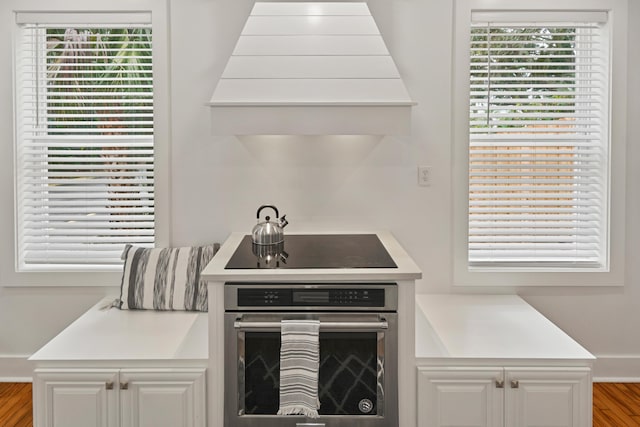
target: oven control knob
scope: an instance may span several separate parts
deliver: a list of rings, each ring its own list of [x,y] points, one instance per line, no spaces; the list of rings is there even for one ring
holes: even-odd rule
[[[366,414],[371,412],[373,408],[373,404],[371,400],[365,398],[365,399],[360,400],[358,404],[358,407],[361,412]]]

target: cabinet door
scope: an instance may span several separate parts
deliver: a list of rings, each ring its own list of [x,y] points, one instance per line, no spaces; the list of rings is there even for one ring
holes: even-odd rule
[[[118,392],[117,388],[118,374],[116,370],[56,370],[36,369],[34,373],[34,427],[118,427]]]
[[[518,369],[506,368],[506,394],[505,398],[506,414],[506,425],[512,427],[590,427],[592,423],[592,384],[589,368],[528,369]]]
[[[206,411],[205,369],[172,369],[170,370],[120,370],[120,389],[122,420],[121,427],[206,427]]]
[[[418,367],[418,427],[503,427],[504,406],[503,369],[493,368],[480,369],[468,368],[434,368]]]

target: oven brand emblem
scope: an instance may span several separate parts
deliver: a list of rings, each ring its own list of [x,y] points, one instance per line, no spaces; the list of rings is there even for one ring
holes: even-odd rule
[[[373,408],[373,404],[371,400],[365,398],[365,399],[360,400],[358,404],[358,407],[361,412],[366,414],[371,412]]]

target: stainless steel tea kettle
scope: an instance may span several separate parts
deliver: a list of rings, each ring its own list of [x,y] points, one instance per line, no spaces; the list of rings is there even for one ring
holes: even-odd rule
[[[272,205],[261,205],[257,211],[257,217],[258,223],[253,227],[252,234],[252,240],[254,244],[261,245],[269,245],[278,244],[284,242],[284,236],[283,229],[288,223],[284,215],[280,219],[278,209]],[[264,208],[269,208],[275,211],[276,220],[272,222],[270,217],[266,216],[264,221],[260,223],[260,213]]]

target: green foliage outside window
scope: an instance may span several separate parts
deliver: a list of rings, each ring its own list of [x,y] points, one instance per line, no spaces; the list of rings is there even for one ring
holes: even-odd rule
[[[542,120],[556,120],[574,112],[574,106],[576,70],[576,28],[522,27],[477,27],[472,29],[471,40],[471,62],[472,84],[480,84],[489,86],[488,95],[492,104],[503,107],[499,113],[519,113],[523,115],[519,117],[501,117],[498,127],[513,127],[507,123],[511,120],[520,122],[524,120],[535,122]],[[476,105],[472,105],[472,112],[488,114],[487,96],[473,98]],[[537,112],[546,114],[542,117],[529,117]],[[480,127],[485,125],[472,124],[472,127]],[[483,99],[487,102],[477,102]]]

